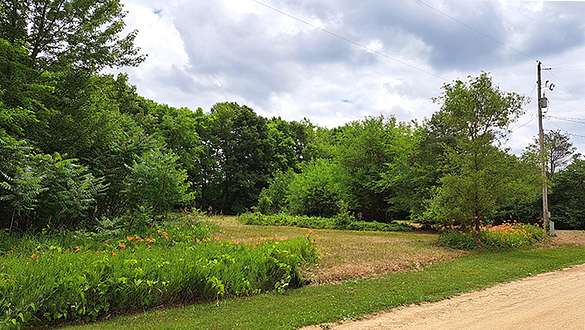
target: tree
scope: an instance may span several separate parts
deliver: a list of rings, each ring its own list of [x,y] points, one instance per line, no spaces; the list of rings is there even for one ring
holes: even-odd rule
[[[466,227],[472,226],[477,234],[480,230],[480,226],[490,220],[498,210],[506,204],[506,197],[514,180],[508,173],[511,158],[498,148],[498,141],[507,134],[509,125],[521,114],[524,98],[513,92],[504,92],[494,85],[490,76],[486,72],[477,77],[469,77],[468,82],[458,81],[443,86],[443,94],[434,100],[442,103],[441,110],[433,115],[431,121],[437,122],[439,127],[448,127],[448,133],[452,135],[455,142],[454,147],[446,147],[444,155],[447,175],[443,177],[434,197],[430,199],[427,217],[434,217],[445,222],[456,222]]]
[[[562,229],[585,229],[585,191],[583,187],[585,184],[585,160],[579,159],[575,159],[572,163],[564,169],[557,173],[553,179],[553,188],[550,200],[552,219],[555,223],[555,227]]]
[[[125,26],[124,19],[126,13],[120,0],[103,0],[99,1],[77,0],[0,0],[0,38],[4,38],[13,44],[22,46],[27,49],[32,66],[44,68],[55,65],[71,65],[76,68],[86,69],[95,72],[105,67],[117,66],[136,65],[145,60],[134,43],[137,34],[135,30],[123,36]]]
[[[266,119],[257,115],[253,110],[246,106],[241,106],[235,103],[220,103],[213,106],[205,124],[207,128],[203,133],[204,144],[208,146],[206,158],[213,161],[205,166],[205,181],[202,191],[202,201],[204,207],[210,205],[218,210],[229,213],[240,213],[253,206],[256,202],[260,192],[266,185],[270,176],[272,153]]]
[[[130,172],[125,180],[125,184],[124,197],[127,199],[133,210],[142,209],[152,211],[156,214],[162,214],[179,206],[187,206],[191,204],[195,196],[190,190],[191,184],[188,180],[187,174],[185,170],[180,168],[177,163],[178,157],[172,153],[159,150],[153,149],[136,158],[130,168]]]
[[[345,184],[350,193],[349,207],[364,218],[381,220],[386,219],[389,206],[387,200],[392,192],[381,188],[378,184],[382,173],[388,163],[398,156],[401,141],[400,137],[407,128],[398,127],[395,118],[386,119],[380,116],[367,118],[363,120],[350,123],[341,128],[338,138],[338,146],[335,158],[346,173],[346,180]]]
[[[576,149],[570,141],[570,137],[559,130],[554,130],[545,133],[544,138],[545,157],[547,166],[547,173],[550,178],[559,170],[562,170],[571,160],[576,150]],[[537,161],[540,160],[540,146],[537,138],[535,138],[534,142],[525,149],[525,157],[528,157]]]
[[[287,198],[288,202],[288,211],[294,214],[299,214],[313,216],[333,216],[340,212],[342,207],[347,201],[349,197],[344,185],[343,170],[334,160],[318,159],[305,164],[302,168],[301,173],[294,175],[289,185]]]

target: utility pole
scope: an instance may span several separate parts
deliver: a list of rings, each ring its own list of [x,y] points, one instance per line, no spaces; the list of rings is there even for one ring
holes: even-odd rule
[[[546,162],[546,156],[543,123],[543,108],[547,108],[547,99],[542,97],[541,80],[541,73],[542,69],[540,60],[537,63],[537,84],[538,106],[539,141],[540,147],[540,153],[542,172],[542,179],[543,183],[542,192],[543,218],[543,226],[547,234],[549,234],[550,222],[549,218],[548,199],[547,169]],[[543,70],[549,70],[547,67]]]

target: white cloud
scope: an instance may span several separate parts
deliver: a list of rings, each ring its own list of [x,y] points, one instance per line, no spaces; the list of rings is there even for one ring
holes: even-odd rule
[[[363,0],[358,7],[352,0],[297,1],[293,0],[262,0],[311,23],[305,24],[248,0],[186,1],[126,0],[128,27],[140,31],[137,43],[150,57],[138,68],[125,69],[142,95],[170,105],[209,108],[215,103],[226,100],[247,104],[263,115],[297,120],[306,117],[320,125],[331,127],[369,115],[396,115],[399,120],[423,119],[439,108],[430,98],[438,95],[444,78],[450,80],[489,70],[501,88],[535,98],[535,59],[558,68],[544,74],[555,83],[558,89],[548,94],[551,104],[550,112],[560,116],[585,118],[585,62],[581,62],[585,51],[585,3],[551,3],[540,1],[524,2],[497,0],[477,2],[426,1],[439,10],[455,17],[458,22],[436,11],[413,2]],[[536,133],[535,102],[526,107],[528,113],[512,126],[517,127],[507,144],[516,152],[521,151]],[[585,126],[573,123],[546,121],[547,126],[585,135]],[[364,46],[369,51],[324,32],[322,28]],[[585,139],[575,139],[575,143],[585,152]],[[375,55],[381,51],[389,56]],[[582,64],[580,71],[573,67]]]

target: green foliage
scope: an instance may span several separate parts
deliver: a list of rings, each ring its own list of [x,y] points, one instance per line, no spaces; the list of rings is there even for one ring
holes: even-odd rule
[[[187,206],[191,204],[194,198],[194,194],[189,191],[191,184],[188,180],[187,172],[177,165],[178,157],[171,153],[161,151],[156,149],[147,152],[135,160],[125,181],[125,185],[124,196],[133,209],[137,209],[142,208],[154,211],[157,215],[174,209],[179,206]]]
[[[245,224],[251,225],[282,226],[292,226],[305,228],[324,229],[338,229],[362,231],[413,231],[412,227],[405,224],[395,223],[384,223],[373,221],[355,221],[354,218],[346,213],[342,213],[334,217],[330,218],[314,216],[292,215],[282,213],[270,215],[266,215],[259,213],[244,213],[238,218]]]
[[[380,185],[377,184],[381,178],[381,174],[388,163],[392,162],[400,150],[400,142],[399,137],[403,132],[394,118],[386,119],[380,116],[367,118],[363,120],[353,122],[342,127],[338,137],[339,143],[336,153],[336,159],[345,173],[345,184],[349,193],[349,204],[351,209],[365,218],[385,219],[389,207],[387,200],[394,192],[380,189]]]
[[[31,257],[3,257],[0,261],[0,323],[3,327],[18,326],[45,325],[66,320],[95,319],[109,313],[205,299],[216,299],[221,297],[252,294],[264,291],[280,290],[299,285],[302,281],[299,268],[302,264],[315,261],[315,250],[308,239],[297,239],[286,241],[265,243],[257,247],[240,246],[226,243],[177,244],[173,247],[165,248],[143,245],[130,249],[122,249],[112,253],[84,251],[68,251],[56,248],[49,252],[35,254]]]
[[[544,229],[533,225],[525,224],[504,224],[499,226],[491,227],[482,230],[479,235],[473,233],[449,230],[440,235],[439,240],[440,244],[456,249],[471,250],[479,248],[492,249],[510,249],[526,247],[544,240],[546,236]]]
[[[88,214],[91,208],[95,205],[98,194],[104,191],[105,187],[100,179],[96,179],[84,166],[79,164],[76,159],[64,159],[58,154],[52,155],[34,154],[27,157],[17,168],[15,173],[11,176],[4,174],[4,180],[0,181],[0,202],[5,202],[12,211],[10,222],[11,229],[16,222],[22,228],[30,227],[38,229],[47,226],[78,226]]]
[[[477,248],[477,237],[471,233],[458,231],[454,230],[448,230],[440,234],[439,239],[439,243],[443,246],[449,247],[454,249],[467,250],[472,250]]]
[[[294,176],[289,185],[288,198],[288,211],[293,214],[315,216],[333,216],[340,212],[339,206],[342,201],[348,201],[348,195],[343,184],[343,174],[341,169],[338,164],[331,160],[319,159],[304,165],[301,173]]]
[[[317,324],[333,323],[346,319],[359,319],[380,311],[402,306],[442,300],[461,293],[474,291],[537,274],[549,272],[584,263],[585,259],[585,249],[581,246],[565,246],[552,249],[527,249],[507,251],[476,253],[444,262],[439,262],[419,270],[403,272],[394,272],[378,277],[343,282],[336,285],[319,285],[311,286],[283,295],[271,294],[233,300],[225,304],[212,303],[168,309],[136,315],[123,316],[101,323],[76,327],[73,329],[100,329],[168,327],[173,328],[232,328],[235,323],[241,328],[258,330],[277,328],[296,329]]]
[[[515,193],[512,188],[523,187],[514,183],[518,179],[510,175],[509,168],[515,158],[497,148],[498,139],[506,135],[508,125],[521,114],[524,99],[515,93],[502,92],[493,84],[490,76],[484,73],[477,77],[470,77],[468,84],[461,81],[444,85],[442,96],[436,100],[443,103],[441,110],[433,115],[432,122],[438,127],[447,128],[445,133],[453,137],[454,145],[445,147],[444,164],[448,169],[448,173],[441,180],[441,185],[429,202],[429,207],[423,216],[428,219],[435,219],[442,222],[460,224],[466,227],[472,226],[479,233],[481,225],[489,222],[499,210],[508,204],[507,197]]]
[[[555,223],[555,227],[561,229],[585,229],[585,191],[583,188],[585,185],[585,160],[579,159],[575,159],[567,168],[559,172],[554,176],[552,193],[550,197],[551,213],[552,219]]]
[[[256,202],[260,192],[266,185],[270,174],[272,151],[269,138],[266,119],[257,115],[251,108],[233,103],[220,103],[213,107],[207,119],[208,129],[204,138],[209,145],[207,157],[212,161],[205,169],[205,176],[208,182],[202,188],[202,202],[204,206],[211,205],[225,213],[236,213],[244,211]]]
[[[261,191],[259,198],[257,207],[258,211],[264,214],[271,214],[280,212],[286,210],[288,204],[289,186],[296,174],[290,169],[285,172],[278,172],[268,182],[269,185]]]
[[[88,69],[97,71],[105,67],[114,66],[135,65],[145,60],[134,45],[134,41],[137,32],[133,31],[123,37],[125,26],[124,20],[126,13],[120,0],[93,1],[25,0],[20,1],[2,0],[0,4],[0,38],[6,39],[12,43],[20,45],[28,49],[30,60],[34,66],[72,65],[79,68]]]

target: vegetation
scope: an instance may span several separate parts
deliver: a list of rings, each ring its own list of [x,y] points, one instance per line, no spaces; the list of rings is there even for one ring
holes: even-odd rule
[[[560,229],[585,229],[585,192],[582,188],[585,183],[585,160],[576,159],[570,165],[553,176],[553,190],[550,199],[552,219],[555,223],[555,226]]]
[[[140,96],[124,74],[103,74],[109,70],[140,64],[146,57],[134,43],[138,31],[126,31],[124,20],[126,13],[120,0],[0,0],[0,327],[44,326],[70,320],[93,320],[114,313],[163,305],[282,290],[303,283],[302,274],[317,283],[409,270],[467,253],[435,245],[437,235],[416,233],[402,219],[445,231],[439,239],[446,247],[504,249],[530,246],[544,237],[543,231],[532,225],[496,225],[509,220],[530,223],[539,222],[539,160],[534,144],[520,157],[501,146],[511,125],[522,112],[525,97],[500,89],[486,73],[445,84],[437,101],[442,108],[427,121],[403,123],[391,116],[367,117],[332,129],[315,126],[309,120],[295,121],[262,117],[248,106],[227,102],[217,103],[208,110],[169,107]],[[278,312],[285,324],[300,325],[346,315],[356,315],[381,307],[436,298],[519,276],[524,273],[486,253],[416,273],[397,274],[375,280],[356,282],[356,296],[340,300],[349,284],[305,289],[284,298],[292,309]],[[547,158],[551,181],[553,218],[561,228],[585,228],[584,162],[562,132],[547,133]],[[533,271],[542,271],[582,259],[581,250],[564,248],[550,251],[503,252],[505,256]],[[231,218],[215,221],[220,230],[176,216],[178,210],[205,210],[210,214],[239,214],[246,227]],[[228,320],[242,326],[254,316],[263,319],[254,325],[268,327],[266,313],[242,308],[243,322]],[[317,296],[299,309],[293,308],[307,292]],[[281,227],[281,235],[265,225],[308,227],[317,231]],[[397,297],[374,295],[389,287],[400,293]],[[300,322],[298,313],[308,306],[316,307]],[[323,262],[308,269],[301,266],[315,262],[318,248]],[[260,305],[278,298],[266,294],[258,298]],[[553,256],[549,261],[533,260],[529,256]],[[462,278],[470,271],[478,272],[476,278]],[[378,297],[366,304],[366,294]],[[242,302],[236,299],[225,306],[235,306]],[[489,265],[504,269],[496,274]]]
[[[305,228],[354,230],[361,231],[413,231],[413,227],[402,223],[384,223],[373,221],[355,221],[354,219],[345,217],[342,214],[331,218],[312,216],[298,216],[281,213],[272,215],[264,215],[260,213],[246,213],[239,216],[239,219],[245,224],[252,225],[295,226]]]
[[[147,235],[129,235],[122,239],[116,240],[119,235],[115,235],[104,241],[98,240],[99,236],[84,235],[80,236],[32,238],[14,241],[15,245],[3,247],[5,255],[0,260],[0,312],[0,326],[5,327],[15,327],[47,324],[75,320],[94,320],[108,313],[172,304],[214,299],[227,296],[245,295],[274,290],[279,291],[302,284],[299,266],[316,261],[315,251],[310,241],[304,238],[279,242],[266,242],[256,247],[206,241],[205,230],[198,230],[184,225],[179,227],[161,228]],[[26,250],[36,240],[42,241],[30,255]]]
[[[467,253],[466,251],[456,250],[440,246],[436,243],[438,235],[433,233],[424,233],[413,231],[403,232],[355,231],[328,229],[308,229],[299,227],[250,225],[243,224],[238,218],[230,216],[211,217],[208,221],[216,227],[218,231],[213,235],[216,239],[229,241],[241,244],[260,244],[265,241],[290,239],[301,236],[308,236],[313,239],[319,256],[319,260],[317,265],[304,270],[303,275],[312,283],[326,283],[384,274],[388,272],[401,271],[416,269],[429,264],[458,257]]]
[[[482,230],[479,236],[473,234],[451,230],[445,232],[440,235],[439,241],[442,245],[457,249],[470,250],[479,248],[492,249],[509,249],[527,247],[544,240],[546,236],[544,229],[530,224],[505,224],[497,226],[489,227]]]
[[[585,262],[584,248],[572,246],[553,249],[538,249],[479,253],[430,266],[420,271],[394,273],[376,278],[344,282],[340,284],[311,286],[292,291],[284,295],[267,294],[244,299],[232,299],[223,301],[218,304],[203,304],[148,312],[144,314],[119,317],[107,322],[86,326],[72,327],[82,329],[116,329],[120,328],[135,329],[151,327],[153,323],[162,328],[184,329],[201,328],[232,329],[234,324],[247,329],[296,329],[303,326],[340,320],[358,318],[367,314],[403,305],[440,300],[463,292],[481,289],[496,284]]]

